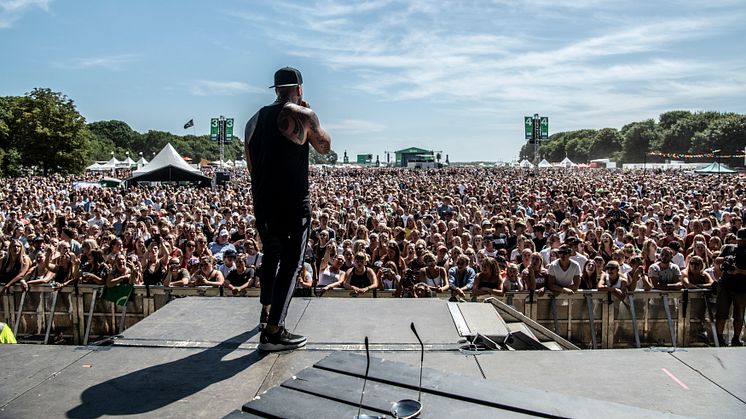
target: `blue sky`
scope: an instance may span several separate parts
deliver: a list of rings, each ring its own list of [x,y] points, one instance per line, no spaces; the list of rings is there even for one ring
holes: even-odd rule
[[[209,119],[220,114],[235,118],[241,128],[257,108],[274,100],[271,77],[276,69],[289,64],[303,71],[305,96],[333,137],[333,149],[340,154],[372,153],[385,160],[384,151],[414,146],[443,151],[453,161],[515,159],[523,143],[523,116],[537,113],[550,118],[550,133],[585,128],[616,127],[676,109],[746,112],[746,0],[687,1],[517,0],[469,1],[430,0],[306,1],[144,1],[0,0],[0,95],[20,95],[36,87],[49,87],[70,96],[88,121],[119,119],[141,132],[153,129],[188,135],[182,124],[194,117],[197,134],[208,133]]]

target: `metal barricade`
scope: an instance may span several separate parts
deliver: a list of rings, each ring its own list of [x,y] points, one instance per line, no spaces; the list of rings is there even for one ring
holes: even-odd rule
[[[705,345],[714,340],[713,306],[709,291],[693,289],[685,292],[651,291],[630,293],[623,302],[607,293],[594,290],[579,291],[571,295],[538,294],[528,291],[507,293],[498,299],[509,304],[522,314],[580,347],[591,348],[613,348],[655,346],[669,346],[673,347]],[[25,293],[19,285],[0,297],[0,318],[13,327],[20,341],[41,343],[61,340],[66,343],[83,344],[117,334],[158,310],[174,299],[194,296],[224,298],[259,297],[260,289],[250,288],[235,296],[230,291],[212,287],[188,287],[136,286],[125,308],[121,309],[113,303],[101,299],[103,286],[82,284],[76,288],[68,287],[55,292],[51,287],[35,286]],[[334,289],[319,296],[312,293],[303,298],[350,298],[350,290]],[[372,290],[355,298],[395,298],[394,290]],[[435,296],[441,299],[450,299],[450,292]],[[480,296],[477,301],[482,301],[488,296]]]

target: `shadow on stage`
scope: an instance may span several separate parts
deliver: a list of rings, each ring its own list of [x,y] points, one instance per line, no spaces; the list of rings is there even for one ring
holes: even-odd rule
[[[197,393],[211,385],[227,379],[247,369],[262,359],[267,354],[256,350],[237,358],[225,361],[221,359],[258,333],[258,327],[224,341],[215,346],[178,360],[152,366],[117,377],[95,385],[85,390],[81,397],[81,404],[68,411],[66,415],[70,418],[96,418],[106,415],[135,415],[154,411]],[[215,389],[216,396],[222,392],[229,389]]]

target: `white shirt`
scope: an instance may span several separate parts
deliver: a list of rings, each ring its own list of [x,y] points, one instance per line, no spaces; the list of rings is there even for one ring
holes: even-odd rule
[[[673,257],[671,262],[675,264],[682,270],[686,267],[685,258],[683,254],[679,252],[677,252]]]
[[[573,285],[574,277],[581,275],[581,269],[578,263],[573,260],[570,260],[570,264],[567,270],[563,270],[560,265],[560,260],[555,260],[549,265],[548,274],[555,277],[557,285],[564,287],[569,287]]]
[[[570,255],[570,259],[578,264],[581,270],[581,272],[588,260],[588,258],[580,253],[576,253],[575,255]]]

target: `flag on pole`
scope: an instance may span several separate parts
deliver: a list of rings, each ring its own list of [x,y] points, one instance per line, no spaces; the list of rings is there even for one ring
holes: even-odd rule
[[[194,124],[193,119],[191,119],[186,123],[184,125],[184,129],[187,129],[193,126],[194,126]]]

